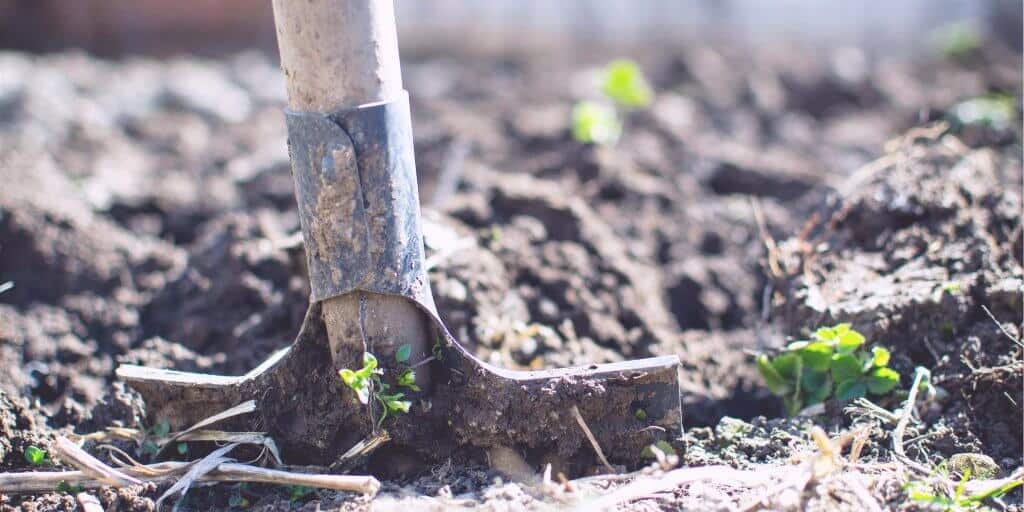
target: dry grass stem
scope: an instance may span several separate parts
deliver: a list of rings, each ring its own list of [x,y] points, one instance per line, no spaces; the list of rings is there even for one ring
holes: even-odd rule
[[[610,473],[616,473],[616,470],[611,466],[596,439],[587,425],[580,412],[577,406],[573,405],[571,410],[577,422],[583,431],[593,448],[601,462]]]
[[[142,483],[137,479],[125,474],[105,464],[83,450],[78,445],[63,436],[57,438],[55,445],[56,454],[61,460],[97,480],[114,487],[122,487]]]

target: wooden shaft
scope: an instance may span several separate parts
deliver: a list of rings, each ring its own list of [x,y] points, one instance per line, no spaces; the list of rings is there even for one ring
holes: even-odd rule
[[[289,108],[296,111],[328,113],[342,109],[396,98],[403,90],[401,76],[393,0],[272,0],[282,68],[286,78]],[[337,364],[353,360],[353,354],[368,350],[383,360],[394,360],[391,356],[398,347],[408,344],[412,347],[412,363],[426,358],[430,352],[430,331],[425,317],[412,302],[400,297],[361,292],[353,292],[324,301],[323,313],[333,356]],[[425,390],[430,382],[427,371],[419,371],[416,382]]]
[[[281,63],[286,79],[289,108],[299,111],[327,113],[344,108],[391,99],[401,92],[402,86],[393,0],[272,0]]]

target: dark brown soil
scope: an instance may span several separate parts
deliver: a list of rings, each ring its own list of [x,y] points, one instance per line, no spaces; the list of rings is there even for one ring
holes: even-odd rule
[[[980,309],[984,304],[1014,337],[1022,333],[1020,113],[1010,128],[959,127],[950,135],[934,128],[957,102],[991,91],[1020,91],[1020,58],[997,46],[968,66],[929,57],[883,59],[851,49],[830,52],[783,46],[692,46],[638,54],[658,94],[653,106],[630,115],[623,139],[614,147],[583,146],[570,138],[567,119],[584,71],[610,56],[514,55],[493,59],[414,55],[403,67],[411,95],[428,255],[437,263],[429,273],[438,308],[451,331],[486,361],[512,368],[543,368],[671,354],[680,356],[686,435],[678,444],[686,464],[769,462],[786,458],[806,422],[757,419],[781,417],[781,405],[761,384],[751,355],[824,323],[847,321],[894,352],[894,365],[906,378],[917,365],[930,368],[944,396],[924,419],[930,437],[910,448],[913,455],[933,462],[962,451],[987,453],[1008,470],[1021,465],[1021,349]],[[85,434],[112,424],[145,425],[145,408],[114,379],[117,363],[239,375],[294,339],[307,307],[309,291],[286,153],[281,76],[268,57],[250,53],[216,62],[187,59],[103,61],[75,54],[38,57],[0,53],[0,76],[14,76],[0,91],[0,277],[16,285],[0,297],[0,469],[25,469],[24,447],[45,444],[61,429]],[[496,473],[473,466],[394,477],[384,490],[397,493],[400,483],[432,496],[446,484],[454,494],[483,493]],[[224,485],[190,492],[194,508],[225,507],[240,492],[260,511],[290,507],[286,489]],[[0,509],[57,510],[74,506],[67,496],[0,496]],[[129,511],[151,508],[156,488],[97,494],[105,504]],[[320,492],[299,499],[307,506],[366,506],[343,494]],[[833,413],[816,421],[827,426],[849,421]],[[900,142],[886,151],[885,141],[917,126]],[[369,469],[391,476],[395,469],[379,461]],[[766,251],[766,239],[779,240],[777,250]]]

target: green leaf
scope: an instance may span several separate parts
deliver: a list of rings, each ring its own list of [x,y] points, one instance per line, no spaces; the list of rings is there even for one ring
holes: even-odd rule
[[[797,377],[798,367],[801,363],[801,359],[796,353],[784,353],[775,358],[771,363],[774,369],[785,379],[794,383]]]
[[[816,340],[829,342],[835,340],[837,335],[836,328],[832,327],[821,327],[814,332],[812,336]]]
[[[644,107],[650,104],[653,94],[639,66],[633,60],[619,59],[610,63],[605,70],[602,90],[605,95],[624,108],[631,108]]]
[[[835,396],[837,400],[846,401],[865,396],[867,391],[867,387],[863,381],[859,379],[855,379],[839,383],[836,389]]]
[[[898,385],[900,378],[897,372],[889,368],[876,368],[867,380],[867,387],[872,394],[881,395],[889,392]]]
[[[865,339],[863,335],[853,330],[848,330],[838,334],[837,337],[838,342],[837,347],[837,351],[840,353],[848,354],[853,352],[865,343]]]
[[[398,363],[404,363],[408,361],[411,356],[412,348],[411,344],[404,344],[397,349],[395,353],[395,358]]]
[[[391,401],[387,401],[385,402],[387,409],[389,413],[408,413],[411,406],[411,401],[393,400]]]
[[[177,443],[176,448],[177,452],[181,455],[183,455],[187,454],[188,450],[188,448],[187,443]]]
[[[364,352],[363,359],[363,367],[355,372],[356,374],[362,378],[369,378],[374,372],[374,371],[378,366],[378,362],[375,356],[368,352]]]
[[[46,456],[46,451],[33,445],[31,445],[24,450],[24,457],[29,464],[33,466],[40,466],[45,462]]]
[[[836,354],[832,359],[831,369],[833,377],[836,382],[843,382],[859,378],[863,375],[862,366],[859,360],[854,356],[850,355]]]
[[[826,379],[822,384],[815,388],[809,388],[806,397],[806,401],[807,405],[811,405],[825,401],[832,393],[832,383],[830,377],[829,379],[826,373]]]
[[[232,494],[229,498],[229,506],[235,508],[247,508],[249,505],[249,501],[243,496],[238,492]]]
[[[831,364],[831,360],[833,353],[833,349],[828,343],[819,341],[807,345],[800,350],[799,353],[803,360],[805,366],[817,371],[824,371],[828,370]]]
[[[168,421],[162,421],[153,427],[152,431],[154,436],[159,437],[166,437],[170,431],[170,427]]]
[[[286,486],[289,490],[289,500],[292,502],[296,502],[300,501],[309,494],[313,491],[312,488],[303,486],[293,485]]]
[[[885,367],[888,365],[891,356],[890,351],[883,347],[876,346],[872,348],[872,352],[873,356],[872,363],[874,366],[880,368]]]
[[[610,145],[617,141],[621,133],[622,128],[616,112],[609,105],[588,101],[580,101],[574,107],[572,113],[572,131],[574,139],[583,143],[591,143],[605,145]]]
[[[397,379],[398,385],[408,388],[417,393],[420,389],[415,382],[416,375],[414,370],[411,368],[405,368],[399,375]]]
[[[647,416],[647,414],[645,410],[641,408],[639,408],[635,411],[634,415],[637,420],[642,421],[646,420]]]
[[[641,451],[641,456],[645,458],[655,458],[652,447],[655,447],[666,455],[676,455],[675,449],[665,440],[660,440],[646,447]]]
[[[56,491],[60,493],[69,494],[76,494],[82,491],[82,486],[75,484],[76,485],[69,484],[67,481],[61,480],[56,487]]]
[[[801,387],[805,394],[805,405],[811,405],[823,401],[828,397],[831,392],[831,382],[827,371],[818,371],[811,369],[806,369],[801,376]]]
[[[145,453],[151,455],[156,455],[159,451],[159,447],[152,441],[148,440],[142,443],[141,450]]]
[[[339,375],[345,384],[354,389],[358,384],[357,384],[361,379],[355,372],[349,369],[342,369],[339,371]]]
[[[767,355],[761,354],[757,359],[757,366],[765,382],[766,386],[773,394],[780,395],[784,395],[790,393],[793,389],[791,385],[780,375],[771,363]]]
[[[369,390],[368,386],[364,386],[359,388],[352,388],[355,392],[360,403],[365,404],[369,404]]]

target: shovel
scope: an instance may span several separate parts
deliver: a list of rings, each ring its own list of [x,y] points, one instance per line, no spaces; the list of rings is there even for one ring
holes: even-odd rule
[[[644,448],[660,440],[677,438],[682,430],[677,356],[541,371],[512,371],[481,362],[452,336],[437,314],[425,269],[408,97],[402,85],[392,0],[273,0],[276,31],[288,94],[287,120],[291,163],[312,291],[311,303],[295,342],[244,376],[219,376],[122,365],[116,374],[143,395],[151,420],[180,429],[249,400],[257,402],[254,413],[230,419],[223,428],[265,432],[276,440],[286,460],[327,465],[388,441],[376,456],[403,454],[428,463],[448,459],[471,461],[511,451],[534,467],[555,460],[567,473],[577,473],[600,462],[634,465]],[[372,378],[368,388],[344,384],[338,372],[345,369],[350,377],[361,369]],[[366,373],[368,354],[374,355],[378,368]]]

